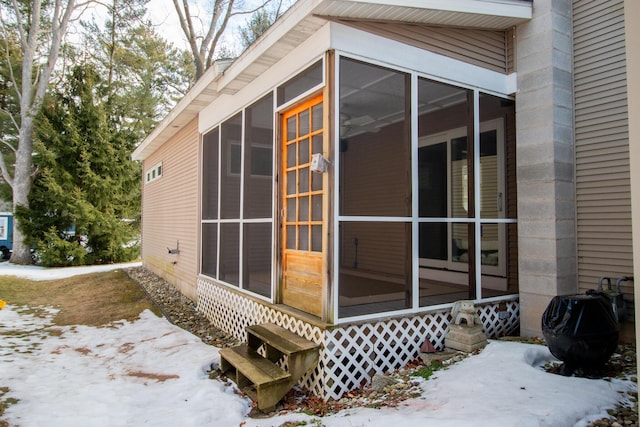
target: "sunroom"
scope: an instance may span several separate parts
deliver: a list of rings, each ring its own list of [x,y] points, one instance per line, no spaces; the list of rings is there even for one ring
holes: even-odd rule
[[[486,89],[396,67],[356,55],[331,51],[298,74],[202,134],[202,278],[238,289],[265,301],[290,307],[332,324],[437,309],[460,299],[493,300],[518,294],[517,274],[514,101],[492,88]]]
[[[398,368],[415,358],[423,343],[441,349],[451,318],[449,312],[454,301],[474,299],[488,337],[512,332],[518,325],[517,220],[514,45],[513,27],[531,17],[531,2],[518,0],[496,2],[465,0],[454,8],[437,1],[416,2],[303,0],[295,4],[267,33],[229,66],[212,69],[137,152],[158,150],[162,144],[171,145],[173,132],[197,116],[198,156],[197,306],[219,327],[243,340],[246,326],[267,322],[278,324],[321,345],[319,365],[302,379],[305,385],[324,398],[336,398],[367,380],[375,373]]]

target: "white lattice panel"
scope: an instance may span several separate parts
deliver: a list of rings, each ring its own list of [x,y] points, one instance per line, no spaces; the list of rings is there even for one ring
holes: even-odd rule
[[[497,338],[503,336],[510,335],[516,332],[519,327],[519,303],[515,300],[503,302],[501,303],[506,305],[506,311],[504,311],[501,319],[500,310],[500,304],[487,304],[480,307],[478,313],[482,321],[485,334],[490,338]]]
[[[320,356],[317,367],[305,375],[300,383],[325,400],[341,398],[344,393],[370,382],[373,375],[401,368],[418,357],[419,348],[427,339],[438,349],[444,349],[444,340],[452,320],[449,310],[445,310],[396,319],[388,319],[361,324],[340,326],[330,330],[325,330],[257,301],[200,278],[198,282],[198,307],[216,326],[240,340],[246,340],[245,327],[252,324],[272,322],[321,345]],[[499,314],[500,303],[494,303],[478,306],[478,313],[483,323],[485,333],[490,339],[513,333],[519,326],[519,305],[517,300],[501,301],[503,315]],[[503,308],[506,302],[506,313]]]
[[[263,323],[274,323],[320,345],[320,359],[322,360],[324,353],[324,331],[317,327],[238,293],[203,279],[198,279],[197,297],[197,308],[217,327],[239,340],[246,341],[246,326]],[[320,361],[317,367],[306,374],[300,381],[300,385],[307,388],[319,396],[324,397],[322,380],[323,378]],[[282,363],[286,364],[286,360]]]

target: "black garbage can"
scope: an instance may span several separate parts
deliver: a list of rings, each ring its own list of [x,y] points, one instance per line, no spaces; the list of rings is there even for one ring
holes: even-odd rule
[[[609,359],[617,347],[619,335],[619,326],[609,301],[602,293],[590,292],[586,294],[554,297],[543,314],[542,321],[542,331],[547,344],[552,354],[564,363],[560,372],[564,375],[570,375],[578,369],[588,372],[602,368]]]

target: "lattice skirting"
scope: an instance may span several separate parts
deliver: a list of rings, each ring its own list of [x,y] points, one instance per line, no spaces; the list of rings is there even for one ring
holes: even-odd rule
[[[306,374],[299,383],[325,400],[340,399],[343,394],[371,381],[373,375],[401,368],[418,357],[420,347],[428,339],[438,349],[444,348],[444,340],[453,319],[449,310],[417,314],[409,316],[334,327],[330,329],[323,329],[283,312],[268,304],[248,297],[205,279],[198,279],[198,309],[210,319],[217,327],[240,340],[246,340],[245,327],[249,325],[270,322],[281,326],[320,345],[321,349],[319,362],[315,369]],[[490,339],[514,333],[519,326],[519,304],[517,299],[477,305],[479,315],[482,321],[485,333]]]

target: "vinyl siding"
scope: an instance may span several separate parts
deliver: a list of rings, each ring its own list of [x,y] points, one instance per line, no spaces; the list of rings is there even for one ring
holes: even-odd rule
[[[513,69],[514,47],[512,31],[498,31],[452,28],[431,27],[422,25],[388,23],[365,21],[358,21],[340,20],[339,22],[346,25],[416,47],[502,73],[511,72]]]
[[[576,167],[576,194],[578,253],[578,278],[581,291],[597,287],[599,278],[603,276],[619,277],[633,274],[631,222],[629,151],[624,22],[623,0],[575,0],[573,4],[574,36],[574,60]],[[629,300],[633,292],[632,282],[627,282],[621,287]]]
[[[142,254],[145,267],[163,278],[180,289],[182,293],[192,299],[196,299],[196,282],[198,263],[198,219],[199,181],[198,177],[199,165],[199,138],[196,119],[194,119],[151,156],[144,161],[143,171],[162,161],[163,169],[162,178],[143,185],[142,224]],[[169,254],[167,248],[175,248],[179,240],[179,255]]]

